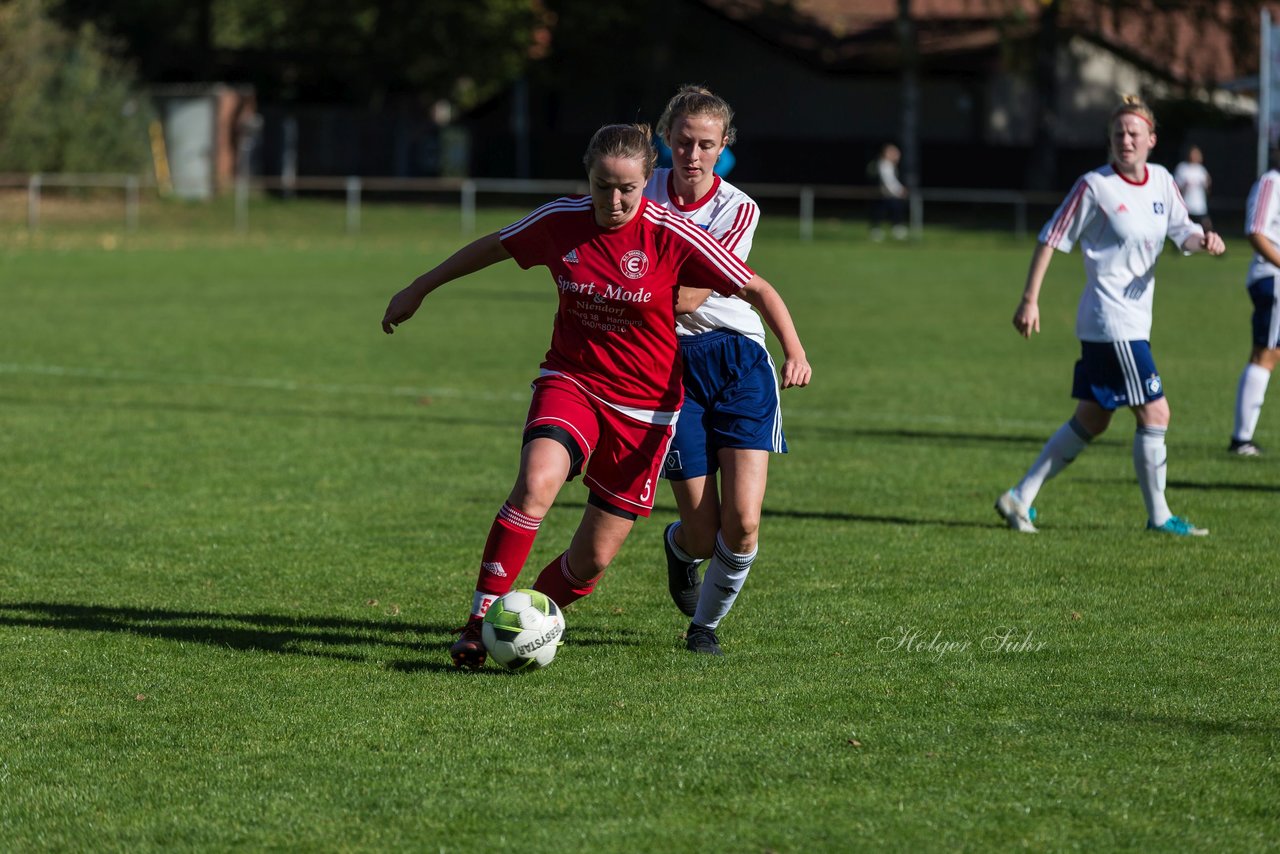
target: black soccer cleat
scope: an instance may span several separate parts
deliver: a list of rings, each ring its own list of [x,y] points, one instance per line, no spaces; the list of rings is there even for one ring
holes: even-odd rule
[[[700,560],[689,563],[682,561],[674,552],[671,541],[672,530],[679,524],[673,522],[666,527],[663,536],[663,544],[667,563],[669,592],[674,603],[685,616],[690,617],[694,615],[699,597],[701,586],[698,570],[701,564]]]
[[[1245,457],[1252,457],[1261,456],[1263,452],[1261,447],[1249,440],[1240,440],[1232,439],[1228,448],[1228,452],[1235,455]]]
[[[686,633],[686,648],[692,652],[716,656],[723,656],[724,654],[719,644],[717,636],[713,629],[693,623],[691,623]]]
[[[465,626],[460,629],[460,637],[451,646],[449,650],[453,665],[458,668],[477,670],[484,666],[487,655],[487,651],[484,645],[482,634],[483,617],[471,616]]]

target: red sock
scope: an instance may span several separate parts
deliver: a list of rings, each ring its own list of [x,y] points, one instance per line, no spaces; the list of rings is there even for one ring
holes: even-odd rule
[[[472,615],[483,615],[492,601],[512,589],[528,557],[542,520],[523,513],[508,502],[503,505],[492,524],[483,553],[472,609]]]
[[[532,588],[546,595],[562,608],[592,593],[599,579],[584,583],[570,574],[566,552],[557,557],[542,570]]]

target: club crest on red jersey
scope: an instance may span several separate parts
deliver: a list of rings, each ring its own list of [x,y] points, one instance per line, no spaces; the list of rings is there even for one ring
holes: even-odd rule
[[[621,257],[620,268],[623,274],[631,279],[640,279],[647,273],[650,263],[646,254],[641,250],[630,250]]]

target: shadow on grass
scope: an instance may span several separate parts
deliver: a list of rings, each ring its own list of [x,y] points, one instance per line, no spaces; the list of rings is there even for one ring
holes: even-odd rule
[[[812,519],[845,522],[863,522],[879,524],[917,526],[933,526],[955,528],[991,528],[1000,527],[999,520],[988,521],[936,518],[915,518],[905,516],[816,511],[780,510],[762,509],[762,516],[767,518]]]
[[[1026,445],[1037,448],[1043,446],[1049,434],[1022,435],[949,431],[933,431],[913,429],[865,428],[859,427],[843,428],[813,425],[800,425],[787,427],[787,435],[825,437],[843,439],[857,437],[887,439],[920,440],[945,444],[1002,444]]]
[[[316,419],[363,422],[368,423],[384,422],[429,423],[446,425],[488,428],[510,428],[514,419],[487,419],[470,416],[450,416],[431,411],[434,401],[423,403],[421,399],[413,404],[414,408],[388,412],[376,412],[269,405],[257,407],[172,401],[139,402],[135,401],[77,401],[23,398],[11,396],[0,396],[0,402],[15,406],[28,406],[59,410],[79,410],[207,415],[243,418]],[[452,402],[456,398],[441,398],[442,401]]]
[[[117,632],[181,642],[199,643],[230,650],[304,656],[359,663],[384,662],[387,669],[407,673],[426,671],[458,672],[445,658],[444,647],[455,638],[456,626],[413,623],[390,619],[368,619],[213,612],[47,602],[0,603],[0,625],[68,631]],[[573,645],[639,645],[629,632],[574,629]],[[377,649],[389,647],[410,650],[432,658],[388,661]],[[502,670],[480,671],[501,674]]]
[[[1219,736],[1236,736],[1261,737],[1272,740],[1280,735],[1280,724],[1274,721],[1258,720],[1220,720],[1199,718],[1181,715],[1153,714],[1120,710],[1105,710],[1093,714],[1096,718],[1111,723],[1149,728],[1167,731],[1175,730],[1200,738]]]
[[[761,516],[768,518],[808,519],[841,522],[863,522],[879,524],[917,526],[933,526],[957,528],[983,528],[1000,527],[998,520],[990,522],[960,519],[930,518],[917,518],[902,516],[850,513],[830,511],[780,510],[764,508]],[[584,501],[560,500],[554,505],[558,508],[573,508],[584,509],[587,505]],[[676,508],[665,505],[655,506],[655,511],[675,514]]]
[[[1173,490],[1181,489],[1202,491],[1280,493],[1280,485],[1274,484],[1221,482],[1217,481],[1205,482],[1182,480],[1168,480],[1166,487]],[[1133,478],[1098,478],[1076,478],[1083,483],[1135,486],[1137,481]]]

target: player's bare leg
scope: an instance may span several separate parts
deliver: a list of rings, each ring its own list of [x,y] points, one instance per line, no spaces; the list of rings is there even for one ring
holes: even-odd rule
[[[590,502],[585,509],[581,520],[568,549],[544,567],[532,588],[545,594],[563,609],[594,591],[595,586],[621,548],[634,524],[634,517],[623,515]]]
[[[708,563],[695,612],[686,637],[687,648],[695,652],[714,655],[721,655],[716,629],[732,607],[745,582],[756,557],[762,504],[767,483],[769,451],[748,449],[720,449],[719,456],[722,489],[720,527],[712,557]]]
[[[687,616],[692,617],[696,607],[701,585],[699,570],[701,562],[712,554],[720,522],[720,510],[716,478],[711,475],[683,480],[669,481],[679,512],[680,520],[667,526],[663,533],[665,554],[667,563],[669,592],[677,607]]]

